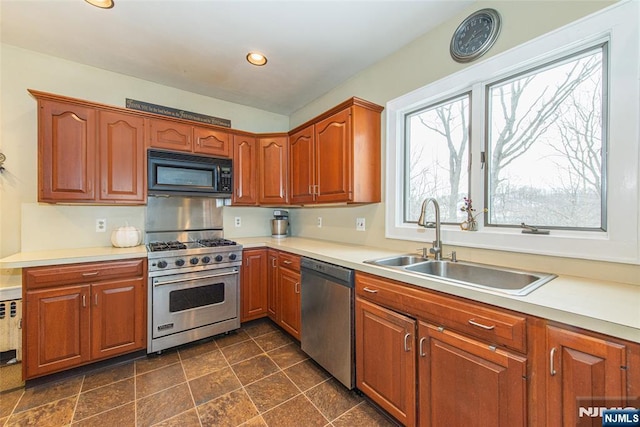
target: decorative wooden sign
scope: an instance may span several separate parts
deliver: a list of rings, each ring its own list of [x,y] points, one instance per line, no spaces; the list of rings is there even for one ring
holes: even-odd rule
[[[231,128],[231,120],[196,113],[159,105],[149,103],[132,99],[126,98],[126,108],[172,117],[185,120],[197,121],[198,122]]]

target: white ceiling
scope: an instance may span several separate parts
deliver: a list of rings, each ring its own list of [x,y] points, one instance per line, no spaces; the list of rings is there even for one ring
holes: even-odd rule
[[[115,7],[108,10],[98,9],[81,0],[0,0],[1,42],[188,91],[273,112],[287,115],[317,98],[359,72],[407,44],[471,4],[474,0],[204,0],[115,0]],[[258,50],[268,57],[268,64],[262,68],[249,65],[244,58],[249,50]]]

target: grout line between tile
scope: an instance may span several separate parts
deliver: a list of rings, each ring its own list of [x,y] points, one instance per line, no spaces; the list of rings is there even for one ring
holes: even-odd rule
[[[195,409],[199,424],[202,427],[202,422],[200,416],[191,387],[184,365],[182,357],[180,353],[181,352],[178,352],[178,356],[181,367],[182,368],[183,374],[186,380],[187,387],[189,391],[192,401],[193,405],[193,409]],[[176,417],[180,414],[178,414],[173,417]],[[184,411],[187,412],[189,411]]]

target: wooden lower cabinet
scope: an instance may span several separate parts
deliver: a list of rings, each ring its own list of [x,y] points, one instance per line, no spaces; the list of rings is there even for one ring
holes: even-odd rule
[[[26,379],[84,364],[91,359],[91,315],[87,302],[90,297],[90,285],[82,285],[38,290],[26,293],[25,315],[27,331],[26,339],[24,343]]]
[[[278,251],[269,248],[267,258],[267,267],[268,271],[267,276],[267,313],[270,319],[277,323],[279,321],[278,317],[279,311],[278,307],[279,303],[278,290]]]
[[[23,378],[29,379],[75,367],[88,363],[146,348],[146,259],[57,266],[25,268],[23,272],[23,299],[26,303],[24,309],[23,345],[24,349]]]
[[[498,426],[511,427],[527,425],[527,364],[526,358],[492,347],[487,344],[423,322],[419,322],[418,339],[418,348],[419,426],[424,427],[451,426]]]
[[[357,297],[355,307],[356,337],[356,384],[358,388],[404,425],[409,426],[416,426],[416,367],[415,338],[416,320],[358,298]]]
[[[277,290],[280,304],[279,307],[279,320],[278,324],[295,338],[300,340],[301,320],[301,304],[300,291],[301,279],[300,272],[285,268],[280,268],[279,273],[278,288]]]
[[[137,350],[144,341],[146,324],[145,309],[146,296],[143,292],[145,288],[144,284],[145,278],[139,278],[128,280],[102,283],[91,286],[92,344],[91,359],[100,359]]]
[[[252,320],[266,316],[267,312],[267,249],[249,249],[243,251],[243,263],[241,271],[241,322]]]
[[[583,415],[579,417],[579,410],[581,406],[587,409],[592,406],[627,407],[626,399],[629,395],[628,391],[637,393],[640,382],[638,375],[638,366],[632,366],[627,359],[627,347],[621,343],[613,342],[603,337],[590,336],[577,332],[553,326],[547,326],[547,352],[548,358],[545,375],[547,379],[546,399],[547,397],[546,421],[547,425],[580,426],[602,425],[601,419]],[[634,347],[636,362],[640,359],[640,347]],[[628,386],[636,388],[628,390]]]

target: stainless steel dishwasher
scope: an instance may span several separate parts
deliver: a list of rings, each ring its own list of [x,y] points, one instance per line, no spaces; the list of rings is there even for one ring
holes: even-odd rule
[[[355,385],[354,310],[354,271],[343,267],[308,258],[303,257],[301,261],[301,346],[302,350],[348,388],[352,389]]]

